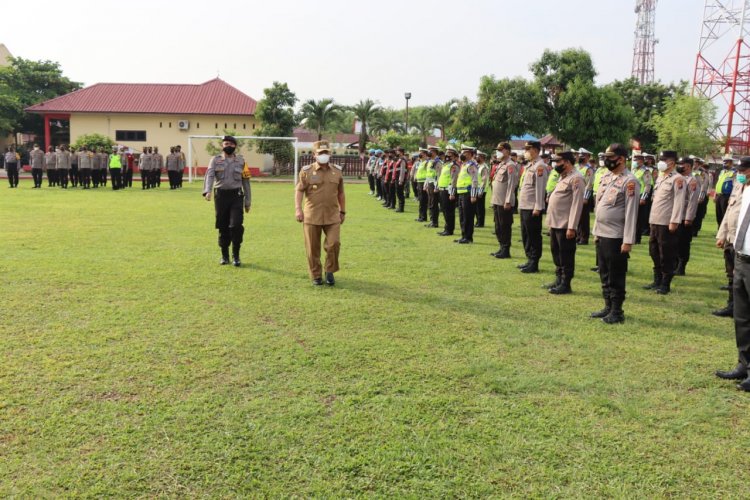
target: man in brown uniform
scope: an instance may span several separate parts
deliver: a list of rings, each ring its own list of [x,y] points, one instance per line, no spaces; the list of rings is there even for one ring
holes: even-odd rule
[[[586,182],[582,175],[574,166],[575,156],[573,152],[565,151],[551,157],[552,166],[560,176],[559,180],[550,196],[547,214],[546,223],[550,230],[550,240],[552,257],[556,267],[556,282],[547,288],[551,294],[568,294],[572,292],[570,285],[574,276],[577,230],[583,208],[584,195]]]
[[[511,146],[508,142],[499,143],[496,149],[500,161],[492,180],[492,195],[491,202],[493,209],[495,225],[495,234],[500,246],[499,251],[489,254],[499,259],[510,258],[511,234],[513,219],[513,210],[516,204],[515,194],[518,184],[519,172],[516,163],[510,158]]]
[[[547,166],[539,156],[541,145],[539,141],[531,141],[526,143],[524,157],[527,162],[520,182],[518,206],[521,218],[521,235],[527,259],[527,263],[517,266],[525,273],[538,273],[538,263],[542,255],[542,213],[545,209],[546,187],[548,172]]]
[[[45,153],[40,148],[38,144],[34,144],[33,150],[30,152],[29,156],[34,186],[33,187],[34,189],[42,187],[43,173],[45,162]]]
[[[654,281],[645,287],[663,295],[670,293],[670,286],[676,268],[678,237],[677,230],[681,222],[685,197],[685,182],[684,177],[675,171],[677,156],[676,151],[662,151],[658,168],[660,172],[653,189],[653,195],[652,206],[649,219],[650,228],[649,252],[653,262]]]
[[[340,166],[330,164],[330,147],[328,141],[318,141],[313,144],[316,156],[316,162],[303,168],[300,173],[295,196],[296,221],[303,223],[306,251],[310,275],[315,286],[323,285],[320,256],[321,252],[321,233],[325,233],[325,242],[326,260],[325,265],[326,283],[331,286],[335,285],[334,273],[339,270],[340,228],[345,219],[345,199],[343,178]],[[304,211],[302,207],[303,195],[305,199]]]
[[[599,252],[599,271],[605,305],[602,310],[591,314],[591,318],[601,318],[606,324],[623,323],[625,318],[622,306],[625,299],[628,256],[633,244],[637,241],[638,213],[640,202],[640,184],[636,176],[626,168],[627,151],[624,146],[615,143],[609,146],[604,156],[605,165],[610,171],[602,175],[596,201],[594,234]]]
[[[692,225],[696,216],[699,202],[700,186],[699,179],[692,174],[693,160],[690,158],[681,158],[676,167],[676,171],[684,177],[685,183],[685,198],[683,207],[683,211],[680,224],[678,228],[678,261],[675,274],[679,276],[684,276],[686,266],[690,258],[690,248],[693,237]]]

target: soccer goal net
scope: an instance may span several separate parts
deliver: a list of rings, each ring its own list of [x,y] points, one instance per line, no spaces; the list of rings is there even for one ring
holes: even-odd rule
[[[264,176],[290,176],[296,179],[299,167],[299,155],[297,137],[268,137],[235,135],[228,131],[227,135],[232,135],[237,139],[237,147],[236,154],[243,156],[251,171],[253,177]],[[194,178],[202,178],[211,160],[214,156],[222,154],[222,136],[192,135],[188,137],[188,145],[186,153],[186,161],[188,169],[188,179],[191,183]]]

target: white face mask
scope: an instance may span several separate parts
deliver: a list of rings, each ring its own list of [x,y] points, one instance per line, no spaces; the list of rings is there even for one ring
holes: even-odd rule
[[[605,167],[605,163],[604,160],[600,159],[598,162],[599,167]]]
[[[316,157],[318,163],[322,164],[326,164],[329,162],[330,156],[331,155],[325,154],[321,154]]]
[[[668,168],[668,164],[664,161],[659,161],[657,164],[657,168],[659,172],[663,172],[667,170]]]
[[[495,151],[497,152],[495,154],[496,158],[501,159],[503,158],[503,154],[502,151]]]
[[[528,161],[531,161],[532,157],[530,152],[529,151],[525,151],[524,154],[524,159]]]
[[[40,147],[36,146],[35,145],[34,150],[39,150],[39,148]]]

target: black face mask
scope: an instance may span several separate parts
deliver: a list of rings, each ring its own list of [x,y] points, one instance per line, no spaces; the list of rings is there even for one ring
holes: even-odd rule
[[[612,171],[618,167],[618,163],[616,160],[610,159],[605,159],[604,161],[605,163],[605,167],[609,169],[608,170]]]
[[[236,148],[237,147],[231,146],[227,146],[223,148],[223,152],[227,154],[227,155],[231,155],[235,152]]]
[[[466,157],[465,155],[461,155],[460,157],[460,161],[466,161]]]
[[[557,164],[554,168],[555,171],[560,174],[565,170],[565,166],[562,164]]]
[[[578,159],[578,164],[583,165],[585,162],[585,158],[582,158]]]
[[[685,167],[682,165],[680,165],[676,167],[676,171],[681,174],[683,174],[685,171]]]

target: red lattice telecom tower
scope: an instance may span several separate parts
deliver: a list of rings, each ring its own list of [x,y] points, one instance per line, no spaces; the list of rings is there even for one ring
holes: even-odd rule
[[[635,78],[642,84],[654,83],[655,46],[657,42],[655,38],[655,15],[657,0],[637,0],[635,11],[637,15],[637,20],[634,41],[632,70],[631,75]]]
[[[693,84],[693,94],[704,96],[712,100],[718,109],[720,118],[715,136],[723,142],[725,153],[750,154],[750,47],[748,43],[748,17],[750,13],[750,0],[706,0],[699,47],[696,61]]]

